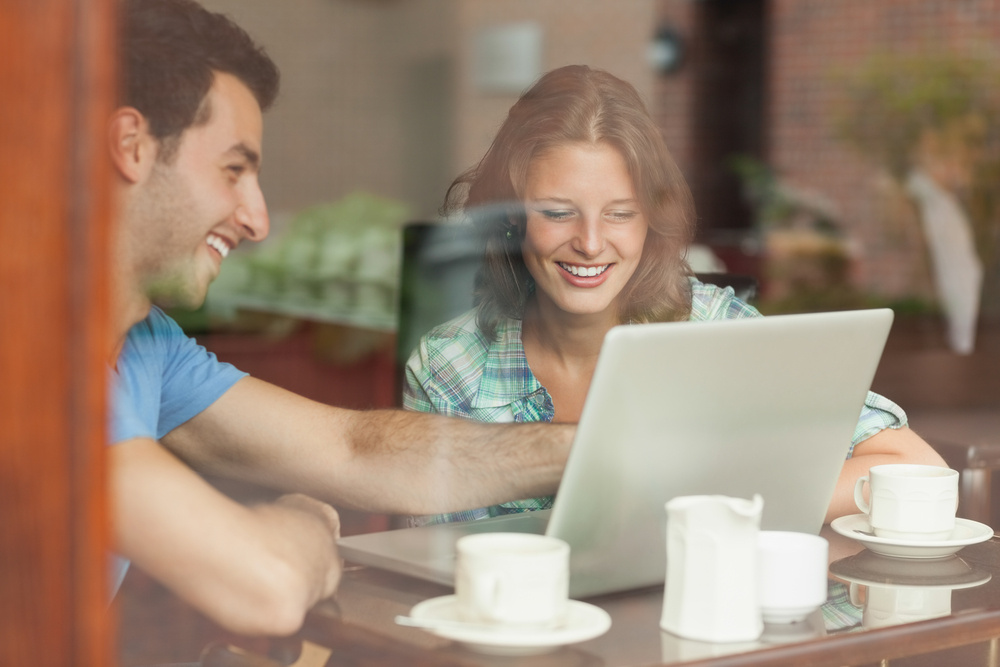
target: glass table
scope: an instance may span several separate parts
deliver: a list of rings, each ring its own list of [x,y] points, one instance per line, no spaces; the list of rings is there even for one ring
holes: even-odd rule
[[[902,559],[879,555],[826,526],[821,534],[830,541],[829,600],[802,624],[767,626],[760,640],[743,644],[710,644],[682,639],[659,629],[663,597],[662,586],[587,599],[612,616],[612,628],[598,638],[558,647],[542,654],[513,657],[490,655],[423,630],[395,625],[395,615],[405,615],[420,601],[451,594],[451,588],[348,563],[338,595],[312,610],[300,635],[316,660],[308,664],[549,665],[558,666],[711,665],[716,667],[746,665],[793,665],[828,666],[887,664],[887,660],[985,642],[983,662],[997,661],[996,637],[1000,637],[1000,537],[962,548],[957,554],[931,559]]]

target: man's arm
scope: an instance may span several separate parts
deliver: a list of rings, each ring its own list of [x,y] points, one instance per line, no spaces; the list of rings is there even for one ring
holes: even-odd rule
[[[320,404],[256,379],[245,377],[202,413],[171,432],[162,442],[197,470],[315,496],[341,506],[376,512],[407,514],[441,513],[552,493],[557,489],[575,430],[575,426],[540,424],[484,424],[460,419],[396,410],[352,411]]]
[[[946,463],[936,451],[918,435],[907,427],[895,428],[886,428],[856,445],[852,457],[846,460],[837,483],[833,499],[827,513],[825,521],[829,522],[838,517],[860,512],[854,500],[854,489],[857,479],[867,474],[870,467],[883,464],[906,463],[931,465],[947,467]]]
[[[168,586],[180,597],[224,627],[243,634],[285,635],[298,631],[306,611],[318,601],[332,594],[340,580],[341,566],[336,549],[340,521],[332,507],[301,495],[283,496],[273,503],[245,507],[221,494],[155,441],[138,438],[109,447],[111,494],[116,551]]]

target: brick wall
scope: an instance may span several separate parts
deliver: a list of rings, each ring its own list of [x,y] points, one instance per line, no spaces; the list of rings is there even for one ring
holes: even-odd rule
[[[917,219],[893,190],[878,167],[845,147],[834,135],[833,120],[842,92],[837,73],[849,72],[874,53],[911,54],[942,51],[990,59],[1000,64],[1000,0],[770,0],[767,5],[768,47],[768,87],[766,91],[766,158],[788,183],[821,194],[833,201],[854,242],[856,257],[853,272],[854,283],[870,292],[890,297],[928,293],[927,266]],[[692,165],[691,128],[699,119],[692,117],[692,83],[689,69],[656,82],[654,97],[667,140],[684,168]],[[693,25],[698,3],[687,0],[660,0],[658,19],[677,26],[690,38],[689,51],[693,62],[698,58],[698,40]]]
[[[770,154],[772,164],[795,183],[827,193],[840,207],[845,223],[861,244],[857,281],[876,293],[899,294],[926,286],[919,232],[908,219],[885,214],[885,207],[892,205],[885,195],[886,183],[874,166],[848,150],[832,135],[832,115],[841,95],[836,72],[847,71],[877,53],[909,54],[948,52],[992,59],[1000,65],[1000,2],[994,0],[839,0],[833,3],[820,0],[773,0],[771,14],[771,92],[769,96]]]

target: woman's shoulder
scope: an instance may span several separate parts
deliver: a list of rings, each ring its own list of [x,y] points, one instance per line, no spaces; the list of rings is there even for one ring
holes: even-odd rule
[[[692,305],[689,321],[703,321],[727,319],[739,319],[761,316],[758,310],[751,305],[738,298],[731,287],[722,287],[702,282],[695,277],[690,277]]]
[[[417,349],[411,357],[407,365],[408,382],[419,385],[437,412],[462,416],[471,416],[491,356],[499,353],[495,346],[503,343],[487,339],[477,325],[476,311],[472,310],[434,328],[421,338]]]
[[[448,321],[434,327],[421,337],[422,344],[443,345],[463,344],[472,346],[485,345],[486,341],[477,324],[477,309],[472,309]]]
[[[470,369],[482,365],[487,357],[491,344],[479,328],[477,322],[477,311],[473,309],[465,313],[433,328],[421,337],[416,353],[421,358],[423,365],[435,373],[447,368],[462,368],[464,373],[468,373]]]

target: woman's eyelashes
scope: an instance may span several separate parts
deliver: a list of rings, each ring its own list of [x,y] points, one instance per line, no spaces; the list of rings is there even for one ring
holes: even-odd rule
[[[558,221],[566,220],[574,215],[574,211],[564,210],[540,210],[539,212],[548,219]]]
[[[537,211],[547,219],[558,221],[563,221],[568,220],[576,215],[576,211],[566,210],[558,210],[545,209]],[[627,222],[633,220],[637,215],[637,211],[621,210],[609,211],[603,214],[605,218],[613,222]]]
[[[636,218],[638,212],[629,210],[617,210],[608,212],[606,215],[614,221],[619,222],[627,222]]]

